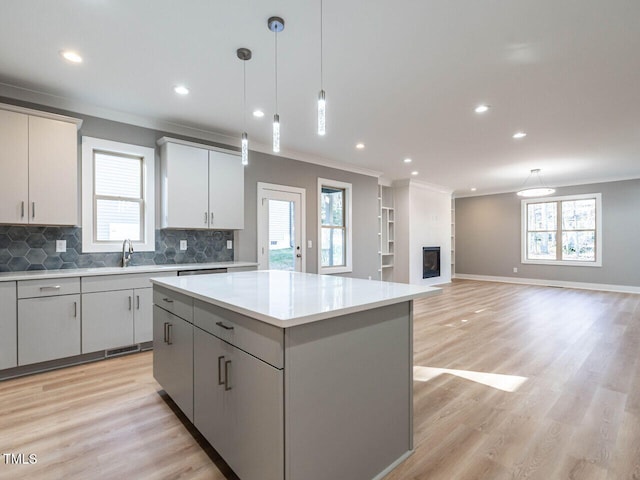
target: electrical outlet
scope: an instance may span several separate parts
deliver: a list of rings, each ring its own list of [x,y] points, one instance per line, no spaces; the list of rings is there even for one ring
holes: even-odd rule
[[[56,252],[58,253],[62,253],[66,252],[66,240],[56,240]]]
[[[517,267],[513,267],[513,273],[518,273],[518,269]]]
[[[312,247],[312,240],[308,240],[308,248],[311,249]]]
[[[232,249],[233,247],[233,241],[231,240],[227,240],[227,249]]]
[[[180,240],[180,250],[183,251],[187,249],[187,240]]]

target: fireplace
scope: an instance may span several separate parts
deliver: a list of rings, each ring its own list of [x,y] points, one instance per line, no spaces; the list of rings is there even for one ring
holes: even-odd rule
[[[440,247],[423,247],[423,279],[425,278],[440,277]]]

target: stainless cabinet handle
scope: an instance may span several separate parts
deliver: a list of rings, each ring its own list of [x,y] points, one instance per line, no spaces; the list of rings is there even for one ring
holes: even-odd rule
[[[168,323],[167,328],[167,343],[168,345],[172,345],[172,327],[174,326],[170,323]]]
[[[234,330],[234,328],[233,326],[229,326],[225,325],[222,321],[216,322],[217,323],[215,324],[219,326],[226,330]]]
[[[35,206],[35,202],[36,201],[32,202],[32,218],[35,218],[36,214]]]
[[[74,318],[77,318],[77,302],[74,302]]]
[[[225,383],[223,379],[222,378],[222,372],[221,361],[224,360],[225,357],[223,356],[219,356],[218,359],[218,385],[222,385]]]
[[[21,203],[21,218],[24,218],[25,214],[25,203],[23,200]]]
[[[136,297],[136,309],[139,310],[140,310],[140,297],[138,294]]]
[[[167,343],[167,332],[168,328],[167,328],[169,323],[168,322],[164,322],[164,334],[163,339],[164,343]]]
[[[214,214],[215,213],[211,212],[211,217],[210,226],[213,226],[214,222]]]
[[[225,380],[224,378],[225,391],[228,391],[232,389],[231,385],[230,384],[230,379],[229,366],[233,363],[229,360],[230,361],[225,361]]]
[[[129,310],[132,310],[132,296],[128,296],[128,302]]]
[[[59,285],[55,285],[57,286],[48,286],[40,287],[40,291],[54,290],[58,290],[62,287]]]
[[[204,215],[204,222],[205,226],[207,224],[208,216],[207,212],[205,212]]]
[[[170,299],[166,297],[162,298],[163,301],[169,303],[174,303],[174,300]]]

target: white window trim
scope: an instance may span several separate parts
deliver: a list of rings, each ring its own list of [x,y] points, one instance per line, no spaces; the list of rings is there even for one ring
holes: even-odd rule
[[[318,178],[317,188],[318,210],[317,214],[318,234],[317,246],[318,254],[318,274],[331,274],[352,272],[352,184],[324,178]],[[322,267],[322,231],[321,210],[322,186],[336,187],[345,190],[345,201],[346,205],[345,220],[346,266]]]
[[[155,149],[147,147],[128,144],[91,137],[83,136],[82,141],[82,251],[86,253],[115,252],[121,250],[121,242],[105,243],[95,243],[93,236],[94,227],[93,190],[94,186],[93,155],[95,150],[110,152],[132,156],[141,157],[143,164],[144,224],[145,242],[133,242],[134,251],[142,252],[155,251]]]
[[[602,267],[602,208],[601,193],[560,196],[544,198],[532,198],[521,201],[521,264],[527,264],[591,267]],[[595,199],[596,203],[596,241],[595,253],[596,257],[594,262],[580,261],[556,260],[535,260],[527,259],[527,224],[528,220],[527,215],[527,205],[534,203],[558,202],[576,200],[580,200],[584,199]],[[562,248],[560,241],[556,247]]]

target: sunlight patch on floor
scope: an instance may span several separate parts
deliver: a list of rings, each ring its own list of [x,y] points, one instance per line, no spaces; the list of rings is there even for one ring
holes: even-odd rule
[[[440,368],[417,366],[413,366],[414,381],[426,382],[443,374],[450,374],[504,391],[509,392],[515,392],[527,381],[527,377],[481,372]]]

